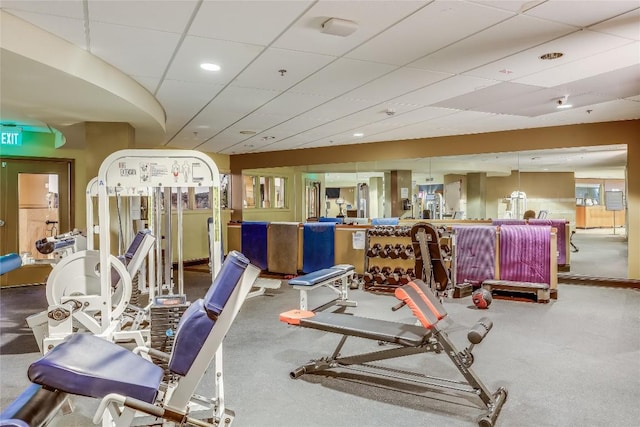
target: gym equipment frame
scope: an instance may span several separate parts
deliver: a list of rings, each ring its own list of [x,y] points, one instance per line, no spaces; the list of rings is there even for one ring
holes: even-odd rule
[[[441,330],[437,323],[448,315],[438,299],[423,281],[417,279],[395,290],[395,295],[401,302],[392,309],[396,310],[407,304],[422,326],[365,318],[338,313],[314,312],[294,310],[280,314],[280,320],[289,324],[342,334],[342,338],[331,355],[314,360],[293,370],[289,375],[293,380],[305,374],[320,373],[334,369],[353,369],[370,375],[372,379],[378,376],[430,386],[435,389],[480,397],[485,413],[478,418],[479,427],[493,427],[507,397],[507,390],[501,386],[492,394],[471,368],[474,361],[472,350],[475,345],[480,343],[491,329],[493,325],[492,321],[485,317],[480,319],[476,325],[471,328],[467,335],[470,345],[462,351],[457,350],[445,331]],[[438,378],[417,372],[402,371],[388,367],[372,365],[371,362],[430,352],[438,354],[444,353],[456,367],[464,380]],[[348,337],[358,337],[394,346],[390,348],[361,354],[342,356],[341,352]]]
[[[230,426],[236,414],[226,407],[223,390],[222,362],[219,356],[222,343],[260,271],[241,254],[231,251],[205,296],[191,304],[181,319],[172,353],[168,354],[146,347],[138,347],[132,351],[94,335],[88,334],[73,334],[30,366],[27,374],[33,384],[0,414],[0,425],[14,427],[37,427],[64,420],[56,418],[58,412],[72,395],[81,395],[101,400],[92,421],[107,427],[159,425],[165,426],[190,425],[205,427]],[[212,398],[194,394],[207,370],[215,383],[215,394]],[[171,370],[177,377],[163,382],[164,369],[147,360],[146,355],[167,359]],[[208,369],[214,358],[219,362],[214,369]]]

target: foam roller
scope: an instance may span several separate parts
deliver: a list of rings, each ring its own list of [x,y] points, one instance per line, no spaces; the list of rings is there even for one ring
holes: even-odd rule
[[[6,273],[21,267],[22,263],[21,257],[18,254],[13,253],[1,256],[0,257],[0,276]]]

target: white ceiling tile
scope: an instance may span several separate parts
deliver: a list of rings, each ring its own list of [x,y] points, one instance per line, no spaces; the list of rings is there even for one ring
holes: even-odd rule
[[[327,101],[329,99],[321,96],[289,92],[280,95],[266,104],[257,111],[258,114],[278,114],[287,116],[289,118],[303,113]]]
[[[228,86],[211,101],[194,119],[194,124],[205,124],[216,123],[216,128],[221,129],[251,113],[258,110],[259,108],[273,98],[278,95],[278,91],[262,90],[260,89]],[[250,130],[259,131],[263,129],[256,129],[250,128],[244,130]],[[230,117],[234,118],[232,122],[228,122]]]
[[[526,50],[503,59],[475,69],[464,74],[483,78],[511,80],[554,67],[628,44],[630,40],[618,37],[586,30],[582,30]],[[551,52],[560,52],[565,55],[561,58],[549,61],[539,59],[541,55]],[[498,71],[504,69],[513,70],[512,74],[506,75]]]
[[[570,82],[604,73],[609,71],[627,67],[636,64],[640,63],[640,43],[630,43],[630,44],[591,56],[551,68],[513,81],[519,83],[541,86],[552,87],[570,83]]]
[[[198,150],[206,152],[220,153],[224,152],[227,154],[233,154],[237,152],[243,152],[241,151],[236,151],[236,149],[231,149],[227,152],[223,151],[227,148],[233,146],[241,140],[237,135],[233,135],[221,134],[212,139],[197,147]]]
[[[476,106],[473,110],[532,117],[546,114],[559,112],[557,101],[562,98],[567,93],[559,88],[550,88],[507,98],[497,101]],[[612,99],[608,95],[592,93],[580,93],[570,96],[568,103],[573,105],[574,108],[599,102],[603,102]]]
[[[167,74],[167,78],[192,82],[216,84],[229,82],[264,50],[258,46],[210,39],[199,37],[187,36],[184,41]],[[202,70],[199,65],[204,62],[211,62],[219,65],[222,70],[215,72],[209,72]]]
[[[617,36],[628,38],[634,40],[640,40],[640,8],[616,17],[593,26],[589,27],[590,30],[602,32]]]
[[[516,84],[514,83],[504,82],[499,84],[458,96],[433,104],[434,106],[464,110],[479,108],[480,106],[494,103],[502,101],[506,99],[514,99],[523,95],[533,93],[541,89],[535,86]]]
[[[344,0],[340,1],[319,1],[308,11],[274,43],[274,47],[339,56],[344,54],[426,4],[430,1],[355,1]],[[322,24],[330,18],[337,18],[356,22],[358,26],[356,32],[346,37],[343,37],[322,33]]]
[[[125,26],[93,22],[91,26],[91,49],[92,53],[129,75],[133,75],[157,78],[161,78],[179,41],[179,34],[129,27]],[[120,48],[126,45],[126,49]]]
[[[293,120],[286,121],[260,133],[258,136],[275,135],[280,135],[278,136],[287,135],[294,136],[297,134],[302,133],[326,123],[321,121],[309,118],[301,119],[297,118]]]
[[[471,2],[510,11],[520,13],[546,0],[533,0],[535,1],[527,0],[470,0]]]
[[[299,93],[307,93],[330,97],[335,97],[354,89],[379,77],[397,68],[390,65],[347,59],[342,58],[336,61],[306,79],[295,86],[292,90]]]
[[[23,0],[2,0],[1,7],[11,13],[15,11],[20,11],[31,12],[53,16],[80,19],[84,19],[83,4],[83,0]]]
[[[160,79],[143,76],[139,76],[134,75],[130,76],[139,83],[146,89],[151,93],[153,93],[157,87],[160,81]]]
[[[88,1],[89,16],[90,20],[104,23],[117,24],[131,27],[157,30],[182,34],[198,2],[193,0],[167,1],[143,0],[100,0],[98,1]]]
[[[366,123],[377,123],[380,121],[388,122],[397,117],[402,117],[408,112],[421,108],[417,105],[393,103],[381,103],[349,115],[348,118],[354,121]]]
[[[332,121],[365,109],[371,107],[371,102],[366,100],[356,99],[345,96],[343,96],[324,103],[317,107],[300,115],[299,118],[316,120],[324,123]]]
[[[605,19],[608,19],[637,8],[639,5],[637,0],[622,1],[622,0],[564,0],[560,1],[550,1],[544,2],[526,12],[527,15],[534,16],[558,22],[562,22],[579,27],[586,27],[597,23]]]
[[[319,69],[328,64],[337,58],[332,56],[293,51],[274,48],[269,48],[245,70],[238,77],[234,82],[235,85],[255,87],[263,89],[267,89],[284,90],[294,85]],[[286,70],[281,73],[280,70]]]
[[[431,105],[444,100],[468,93],[476,91],[498,84],[498,81],[465,76],[454,76],[431,85],[425,88],[419,89],[409,94],[394,98],[392,102],[420,105],[422,106]]]
[[[347,97],[367,100],[376,103],[390,100],[445,79],[451,76],[450,74],[438,73],[420,69],[403,67],[381,77],[358,88],[351,91],[347,94]]]
[[[192,115],[198,111],[222,89],[224,85],[218,85],[212,84],[210,85],[170,79],[165,79],[160,87],[156,96],[161,103],[166,106],[171,105],[176,109]]]
[[[352,58],[398,65],[404,65],[436,51],[469,35],[493,25],[512,16],[512,13],[469,3],[456,1],[436,1],[405,19],[402,23],[389,29],[348,53],[347,57]]]
[[[198,36],[223,40],[254,44],[265,46],[270,44],[277,36],[303,13],[312,2],[308,0],[290,1],[204,1],[199,12],[190,29],[189,33]]]
[[[640,42],[635,42],[581,59],[563,64],[543,71],[520,78],[512,80],[513,82],[547,87],[552,87],[569,83],[576,80],[594,76],[602,73],[640,63]]]
[[[640,93],[640,63],[634,65],[572,82],[560,87],[567,88],[569,94],[595,93],[607,95],[607,100],[618,98],[626,98]]]
[[[460,73],[489,64],[495,75],[483,75],[483,77],[497,79],[501,77],[498,72],[504,68],[494,68],[492,62],[564,35],[574,30],[569,26],[520,15],[519,15],[445,48],[409,65],[420,68],[453,73]]]
[[[86,49],[86,41],[84,27],[84,22],[81,18],[71,18],[67,17],[46,15],[38,13],[25,12],[17,10],[9,10],[10,13],[65,40],[83,49]]]

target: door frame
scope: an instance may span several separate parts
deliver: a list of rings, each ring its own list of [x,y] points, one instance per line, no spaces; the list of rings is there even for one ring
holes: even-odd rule
[[[67,158],[38,158],[18,156],[0,156],[0,218],[6,222],[0,229],[0,255],[19,251],[19,234],[18,173],[51,174],[57,174],[59,178],[59,216],[58,233],[68,232],[75,223],[75,192],[75,183],[74,174],[75,160]],[[15,197],[10,206],[9,200]]]

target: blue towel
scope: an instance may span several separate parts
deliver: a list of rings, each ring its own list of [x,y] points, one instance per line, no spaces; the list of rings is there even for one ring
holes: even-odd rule
[[[331,222],[340,224],[344,223],[344,218],[323,217],[322,218],[321,216],[318,220],[318,222]]]
[[[335,223],[331,222],[319,223],[305,223],[303,230],[303,273],[310,273],[322,269],[332,267],[335,263]]]
[[[394,217],[392,218],[373,218],[372,221],[372,225],[376,226],[377,225],[391,225],[395,226],[399,224],[399,219],[398,217]]]
[[[268,265],[267,246],[267,238],[268,222],[241,222],[241,251],[250,261],[254,265],[263,270],[266,270]]]

